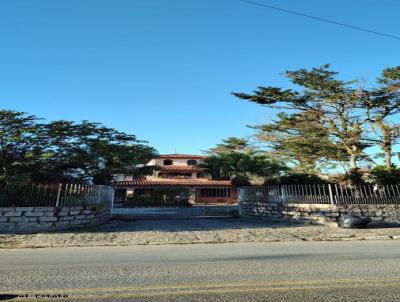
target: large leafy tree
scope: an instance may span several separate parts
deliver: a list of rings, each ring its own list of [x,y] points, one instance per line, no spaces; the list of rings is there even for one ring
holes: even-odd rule
[[[138,165],[145,162],[154,156],[155,150],[145,145],[145,141],[138,140],[136,136],[123,133],[114,129],[105,127],[100,124],[85,122],[81,124],[81,139],[82,143],[79,150],[85,150],[84,154],[87,155],[85,169],[87,174],[91,176],[96,183],[108,183],[113,180],[113,175],[118,174],[123,174],[137,176],[149,173],[149,167],[142,167]],[[86,136],[87,128],[91,130],[92,134]]]
[[[113,180],[114,175],[119,174],[140,175],[149,173],[147,167],[138,167],[142,163],[154,155],[155,150],[147,145],[144,141],[138,140],[136,136],[127,134],[105,126],[101,124],[85,121],[78,123],[67,121],[56,121],[45,124],[39,122],[35,116],[28,116],[21,112],[3,111],[0,117],[0,129],[1,179],[11,182],[23,178],[25,182],[92,182],[96,184],[106,184]]]
[[[344,81],[337,79],[337,72],[331,71],[328,64],[318,68],[312,68],[311,70],[301,69],[293,71],[288,71],[284,74],[292,83],[301,89],[284,89],[277,87],[260,87],[251,94],[243,93],[233,93],[236,97],[263,105],[270,108],[292,111],[299,114],[304,113],[310,114],[318,123],[318,128],[322,129],[326,133],[333,144],[337,144],[344,148],[348,156],[348,164],[353,170],[358,167],[358,160],[366,157],[364,150],[370,145],[363,141],[363,126],[365,119],[360,103],[363,101],[363,97],[355,86],[356,81]]]
[[[27,115],[21,112],[2,110],[0,112],[0,181],[5,182],[24,182],[30,177],[29,172],[39,168],[39,159],[44,147],[43,130],[38,118],[32,115]]]
[[[331,163],[338,163],[347,161],[347,157],[346,150],[339,145],[333,143],[325,129],[321,125],[318,119],[315,118],[311,112],[306,111],[292,114],[281,113],[277,114],[277,118],[272,122],[252,127],[256,132],[255,137],[260,141],[266,144],[271,156],[278,159],[292,164],[297,172],[304,173],[314,173],[321,171],[321,166],[325,167],[335,165]]]
[[[367,136],[367,141],[378,144],[380,147],[384,155],[384,161],[386,168],[390,169],[392,166],[393,146],[397,143],[400,136],[400,124],[395,122],[393,119],[394,116],[400,113],[400,66],[397,67],[384,69],[380,78],[377,80],[379,85],[377,88],[370,90],[363,91],[363,105],[366,110],[368,121],[371,127],[371,135]]]
[[[48,150],[47,163],[50,165],[48,170],[43,171],[41,178],[50,177],[55,178],[60,180],[72,178],[84,181],[90,180],[98,184],[106,184],[113,180],[115,174],[120,174],[138,175],[146,172],[144,168],[138,168],[138,164],[142,163],[151,157],[156,150],[144,144],[146,142],[138,140],[134,135],[129,135],[111,128],[106,127],[100,124],[87,121],[77,124],[66,121],[57,121],[47,124],[45,127],[48,133]]]

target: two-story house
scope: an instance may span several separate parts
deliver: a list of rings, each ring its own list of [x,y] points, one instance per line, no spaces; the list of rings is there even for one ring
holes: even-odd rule
[[[146,165],[155,167],[152,175],[140,178],[134,178],[130,176],[119,175],[114,183],[114,187],[118,190],[123,191],[127,196],[138,195],[144,195],[157,188],[188,188],[195,192],[195,203],[205,204],[216,203],[235,203],[237,198],[236,189],[232,188],[232,182],[223,180],[213,180],[206,177],[204,169],[199,166],[206,157],[205,156],[185,154],[167,154],[156,157],[150,160]]]

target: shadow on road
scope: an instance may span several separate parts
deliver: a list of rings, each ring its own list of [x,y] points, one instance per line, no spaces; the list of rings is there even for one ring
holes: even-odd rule
[[[194,218],[186,219],[182,218],[172,219],[174,218],[166,219],[154,218],[156,219],[114,219],[109,221],[102,225],[93,228],[69,230],[68,232],[84,233],[85,232],[124,232],[147,231],[173,232],[192,231],[208,231],[234,229],[253,229],[269,227],[270,228],[293,227],[303,227],[308,225],[289,223],[276,223],[264,220],[256,219],[232,218]]]
[[[73,233],[77,234],[88,233],[97,233],[101,232],[105,233],[116,232],[142,232],[148,231],[175,232],[206,231],[244,229],[275,228],[289,228],[304,227],[311,226],[308,224],[290,223],[276,222],[259,219],[235,218],[228,217],[212,218],[153,218],[137,219],[120,217],[112,219],[101,225],[82,228],[76,228],[67,230],[59,231],[43,232],[46,233]],[[7,232],[7,234],[21,234],[20,232],[16,233],[12,232]],[[30,232],[24,232],[23,234],[26,234]]]

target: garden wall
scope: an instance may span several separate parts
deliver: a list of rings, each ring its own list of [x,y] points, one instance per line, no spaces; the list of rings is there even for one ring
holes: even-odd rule
[[[358,216],[367,217],[371,219],[371,225],[389,225],[400,224],[400,204],[369,204],[365,205],[359,204],[348,204],[338,206],[340,215],[354,215]]]
[[[33,233],[33,232],[52,231],[91,226],[100,224],[110,219],[111,215],[110,204],[103,203],[98,205],[74,206],[52,207],[0,207],[0,232]]]
[[[400,204],[342,204],[338,205],[326,204],[298,204],[294,203],[286,204],[279,202],[251,201],[239,201],[239,215],[245,217],[262,217],[276,220],[298,222],[314,222],[316,223],[337,225],[342,217],[349,216],[356,216],[370,219],[369,225],[389,225],[400,224]]]

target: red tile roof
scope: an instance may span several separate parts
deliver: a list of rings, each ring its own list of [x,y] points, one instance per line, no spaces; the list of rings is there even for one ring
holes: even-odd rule
[[[164,155],[160,155],[156,158],[172,158],[193,159],[203,159],[208,157],[206,156],[199,155],[183,154],[162,154]]]
[[[231,186],[231,181],[220,180],[220,181],[216,180],[200,179],[173,179],[153,178],[149,179],[143,178],[138,178],[131,181],[120,181],[112,183],[115,186],[181,186],[198,187],[219,186],[223,187],[224,186]]]
[[[163,166],[158,166],[157,165],[156,170],[161,171],[178,172],[182,171],[183,172],[189,172],[204,171],[205,169],[197,166],[183,165],[165,165]]]

